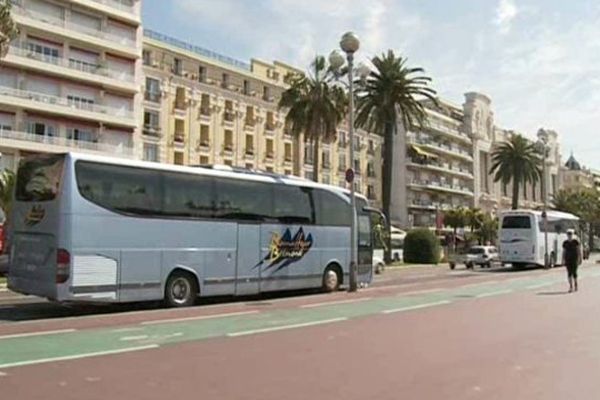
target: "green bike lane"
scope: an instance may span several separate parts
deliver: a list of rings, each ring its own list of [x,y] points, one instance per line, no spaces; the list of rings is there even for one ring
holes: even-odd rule
[[[270,310],[252,310],[178,319],[153,321],[118,327],[79,330],[71,329],[0,336],[0,370],[21,366],[146,350],[179,343],[205,340],[220,337],[237,337],[334,323],[381,314],[392,314],[419,310],[424,308],[449,306],[453,303],[471,301],[525,291],[537,291],[558,284],[566,284],[563,272],[531,277],[522,277],[500,281],[476,283],[447,289],[425,290],[420,292],[370,297],[291,308]],[[600,270],[588,267],[581,272],[582,280],[600,277]]]

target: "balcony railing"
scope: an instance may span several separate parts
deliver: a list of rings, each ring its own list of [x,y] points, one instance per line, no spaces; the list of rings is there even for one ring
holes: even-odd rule
[[[473,177],[473,173],[469,169],[458,167],[452,166],[448,164],[429,161],[425,163],[410,159],[409,162],[412,165],[416,167],[420,167],[434,170],[453,173],[460,174],[466,176]]]
[[[33,101],[39,103],[73,109],[73,108],[113,116],[131,119],[133,119],[134,115],[132,111],[124,108],[116,108],[102,105],[71,101],[64,97],[59,97],[36,92],[16,89],[8,87],[0,86],[0,95],[13,97]]]
[[[115,145],[111,144],[69,139],[65,137],[57,136],[48,136],[40,135],[28,132],[20,131],[0,130],[0,138],[14,140],[38,143],[45,145],[50,145],[73,148],[79,150],[99,152],[120,156],[131,157],[133,156],[133,148],[129,146]]]
[[[413,179],[410,183],[414,185],[425,186],[431,188],[443,190],[447,191],[458,192],[473,195],[473,190],[467,187],[459,185],[455,185],[448,183],[436,181],[422,180]]]
[[[92,0],[95,2],[115,8],[119,10],[131,13],[134,13],[134,7],[131,1],[123,0]]]
[[[100,65],[87,63],[77,60],[60,57],[56,57],[38,52],[29,49],[27,43],[16,43],[10,46],[9,54],[42,62],[78,71],[95,75],[108,77],[119,80],[133,82],[134,78],[133,74],[125,71],[119,71],[107,68]]]
[[[73,21],[55,17],[50,15],[27,9],[23,6],[21,0],[13,0],[14,5],[11,10],[17,15],[24,16],[35,20],[53,25],[62,28],[78,32],[92,37],[106,40],[118,44],[133,48],[136,47],[136,41],[123,35],[115,33],[104,31],[80,24]]]
[[[472,155],[468,152],[464,150],[457,147],[442,144],[434,141],[434,140],[426,138],[418,138],[410,135],[409,140],[410,142],[428,146],[447,152],[460,155],[471,159]]]

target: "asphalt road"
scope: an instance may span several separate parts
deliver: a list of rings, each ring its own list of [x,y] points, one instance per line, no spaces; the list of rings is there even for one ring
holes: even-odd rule
[[[564,269],[516,271],[501,269],[480,272],[450,271],[444,268],[424,268],[387,271],[370,287],[352,295],[342,292],[328,295],[311,293],[235,300],[223,299],[184,310],[168,310],[153,305],[114,307],[68,308],[0,291],[0,387],[3,398],[44,399],[163,399],[175,396],[214,399],[519,399],[596,399],[597,376],[600,363],[600,319],[596,317],[600,300],[600,268],[590,263],[582,268],[581,290],[574,294],[566,294]]]

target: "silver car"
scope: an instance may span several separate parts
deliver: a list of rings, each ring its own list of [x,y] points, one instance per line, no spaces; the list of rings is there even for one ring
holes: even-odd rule
[[[494,246],[487,246],[480,245],[476,246],[472,246],[468,251],[465,257],[464,261],[467,268],[472,269],[476,265],[486,268],[490,268],[493,263],[499,262],[499,254],[497,248]]]

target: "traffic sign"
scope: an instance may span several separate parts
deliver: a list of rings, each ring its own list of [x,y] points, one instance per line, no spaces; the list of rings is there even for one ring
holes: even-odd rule
[[[345,173],[345,178],[348,183],[352,183],[354,180],[355,174],[353,169],[352,168],[348,168]]]

